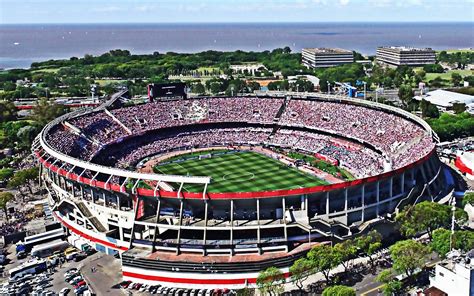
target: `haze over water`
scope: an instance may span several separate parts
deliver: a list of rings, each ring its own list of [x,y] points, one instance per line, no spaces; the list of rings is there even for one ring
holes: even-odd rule
[[[337,47],[359,51],[364,54],[375,54],[376,46],[389,45],[401,45],[419,47],[431,47],[437,50],[445,49],[474,48],[474,23],[469,23],[290,23],[278,24],[274,23],[256,24],[121,24],[13,25],[0,25],[0,68],[26,68],[33,62],[62,58],[67,59],[73,56],[80,57],[87,53],[95,55],[99,55],[112,49],[128,49],[134,54],[150,54],[156,51],[163,53],[168,51],[183,52],[196,52],[206,50],[214,50],[231,51],[239,49],[249,51],[258,51],[269,50],[279,47],[289,46],[296,52],[305,47]]]

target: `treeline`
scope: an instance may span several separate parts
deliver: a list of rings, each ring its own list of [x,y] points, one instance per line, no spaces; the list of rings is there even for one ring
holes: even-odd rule
[[[466,112],[461,113],[453,115],[448,113],[443,113],[437,118],[430,118],[426,119],[427,122],[438,135],[442,141],[450,141],[459,138],[474,136],[474,116]]]
[[[438,54],[437,58],[439,62],[443,62],[451,64],[456,66],[459,68],[463,69],[469,64],[473,64],[474,62],[474,51],[463,51],[448,53],[446,51],[442,51]]]

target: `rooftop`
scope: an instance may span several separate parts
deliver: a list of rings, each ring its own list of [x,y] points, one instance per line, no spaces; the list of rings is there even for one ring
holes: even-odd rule
[[[352,51],[344,49],[338,48],[304,48],[303,50],[313,53],[317,54],[320,53],[339,54],[342,53],[346,54],[348,53],[352,53]]]
[[[404,46],[380,46],[382,47],[378,47],[378,49],[391,49],[395,51],[401,52],[418,51],[433,51],[433,49],[431,48],[419,48]]]

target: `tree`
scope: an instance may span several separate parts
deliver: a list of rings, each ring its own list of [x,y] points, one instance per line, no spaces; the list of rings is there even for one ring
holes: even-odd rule
[[[334,250],[335,254],[339,257],[339,260],[343,266],[345,270],[347,273],[350,265],[350,262],[355,256],[357,252],[357,248],[353,240],[348,239],[340,243],[338,243],[334,246]]]
[[[399,90],[398,95],[401,101],[402,101],[406,107],[413,98],[413,91],[410,85],[401,85],[399,88]]]
[[[427,232],[430,238],[432,237],[432,233],[434,229],[445,227],[451,223],[451,206],[439,204],[435,202],[424,201],[413,206],[408,206],[401,212],[397,215],[396,220],[400,225],[400,231],[406,236],[413,236],[421,232]],[[456,214],[459,220],[465,219],[465,212],[459,209]]]
[[[28,185],[27,187],[31,195],[32,192],[31,187],[29,183],[32,181],[36,180],[38,177],[39,172],[39,168],[38,167],[35,167],[31,168],[17,171],[14,175],[10,180],[7,185],[8,188],[14,188],[23,186]]]
[[[285,279],[284,275],[278,268],[274,267],[270,267],[265,270],[260,272],[257,278],[256,283],[259,290],[263,295],[278,295],[283,292],[284,288],[283,287],[284,282],[285,284]]]
[[[15,105],[11,102],[4,101],[0,102],[0,123],[7,122],[13,120],[15,120],[17,116],[17,111]]]
[[[366,255],[368,256],[372,268],[374,268],[374,259],[372,256],[377,250],[381,248],[382,244],[381,245],[382,238],[381,234],[375,230],[371,231],[365,235],[360,236],[356,238],[355,243],[358,248]]]
[[[443,258],[450,250],[452,241],[452,248],[466,252],[474,248],[474,233],[470,231],[462,230],[455,231],[451,239],[451,231],[443,228],[441,228],[434,231],[432,240],[430,244],[431,249],[438,253]]]
[[[416,269],[420,268],[420,269],[424,266],[426,257],[429,253],[428,247],[424,245],[420,242],[410,239],[406,240],[400,241],[393,245],[389,249],[391,258],[393,262],[393,269],[400,273],[404,273],[408,276],[412,276]]]
[[[423,66],[423,70],[427,73],[443,73],[444,71],[443,67],[439,64],[428,64]]]
[[[439,116],[439,111],[437,107],[430,102],[426,100],[422,99],[420,103],[420,107],[422,112],[422,117],[427,118],[425,117],[434,118],[438,118]]]
[[[295,284],[301,292],[303,289],[303,283],[308,277],[314,268],[314,267],[312,263],[309,259],[305,258],[301,258],[297,260],[296,260],[290,268],[289,270],[291,274],[291,279]]]
[[[462,202],[462,206],[463,208],[468,204],[474,206],[474,192],[466,192],[464,195]]]
[[[402,290],[403,287],[401,282],[395,279],[394,279],[385,284],[383,288],[383,292],[385,296],[399,295]]]
[[[385,295],[387,296],[398,295],[402,288],[401,282],[397,281],[399,280],[394,279],[394,275],[392,270],[391,269],[387,269],[380,272],[378,276],[377,274],[376,281],[377,281],[384,284],[382,289]]]
[[[336,285],[334,286],[328,287],[323,291],[322,296],[355,296],[356,294],[355,290],[353,288],[341,285]]]
[[[65,114],[66,110],[63,106],[47,100],[45,99],[40,99],[37,104],[32,110],[32,118],[36,121],[42,126],[59,116]]]
[[[453,103],[452,106],[453,104],[452,108],[455,114],[460,114],[466,111],[466,104],[464,103]]]
[[[458,73],[455,72],[451,74],[451,80],[453,84],[454,87],[459,86],[459,85],[462,80],[462,76]]]
[[[4,168],[0,169],[0,181],[5,181],[11,178],[14,174],[14,170],[11,168]]]
[[[199,94],[203,94],[205,93],[205,89],[203,84],[199,82],[195,83],[194,82],[191,86],[191,91],[194,93]]]
[[[13,200],[14,196],[12,193],[8,192],[0,192],[0,208],[2,208],[5,214],[5,216],[8,222],[8,220],[7,203],[12,200]]]
[[[321,272],[324,276],[328,284],[330,281],[329,275],[331,270],[339,264],[339,258],[334,251],[333,247],[329,245],[317,245],[310,250],[307,255],[308,258],[311,262],[313,267],[316,272]]]

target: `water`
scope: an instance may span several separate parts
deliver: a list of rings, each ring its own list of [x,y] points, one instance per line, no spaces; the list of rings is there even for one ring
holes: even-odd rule
[[[377,46],[386,45],[402,45],[420,47],[431,47],[435,49],[453,49],[474,47],[474,23],[311,23],[263,24],[123,24],[11,25],[0,25],[0,68],[29,67],[32,62],[59,58],[82,57],[86,53],[98,55],[113,49],[127,49],[136,54],[149,54],[155,51],[196,52],[210,49],[228,51],[239,49],[256,51],[269,50],[279,47],[290,46],[293,50],[298,51],[305,47],[337,47],[354,50],[367,54],[374,54]]]

